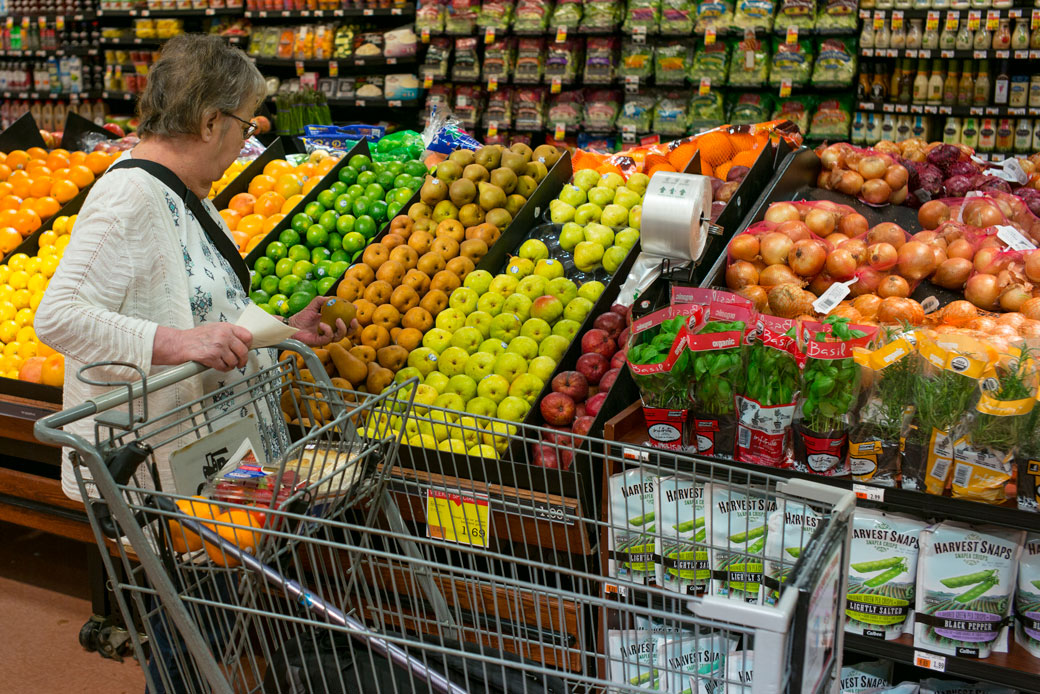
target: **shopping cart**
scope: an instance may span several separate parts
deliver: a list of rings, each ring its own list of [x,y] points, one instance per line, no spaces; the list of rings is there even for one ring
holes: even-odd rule
[[[212,519],[191,505],[193,495],[156,487],[155,463],[163,448],[185,450],[226,434],[226,409],[210,397],[158,418],[124,413],[105,418],[112,408],[200,371],[196,366],[182,367],[38,422],[37,437],[75,448],[86,468],[81,487],[95,487],[100,500],[87,506],[98,543],[114,548],[119,563],[106,559],[116,598],[128,623],[139,624],[144,636],[133,634],[135,656],[148,666],[149,691],[280,692],[638,692],[647,690],[718,694],[833,691],[838,680],[842,632],[839,616],[846,574],[852,494],[827,487],[665,452],[632,448],[537,427],[413,404],[414,383],[397,384],[377,396],[331,388],[310,350],[294,344],[314,378],[310,384],[292,359],[230,387],[248,409],[277,396],[289,419],[290,448],[267,464],[274,471],[261,498],[223,498],[212,481],[203,490],[226,515]],[[687,539],[672,537],[650,521],[678,511],[688,492],[658,499],[651,493],[665,477],[702,489],[705,482],[732,503],[740,496],[777,513],[764,532],[748,520],[711,521],[712,535],[697,535],[707,511],[675,524],[695,530]],[[668,584],[648,585],[650,575],[700,576],[705,560],[718,585],[677,592]],[[93,444],[58,429],[88,415],[100,423]],[[632,501],[611,505],[611,484],[624,472]],[[591,494],[572,495],[576,478],[596,480]],[[773,552],[768,537],[783,537],[787,552]],[[726,565],[711,565],[716,552],[726,552]],[[635,545],[630,521],[642,521]],[[135,556],[110,536],[128,539]],[[746,602],[750,585],[760,586],[754,600]],[[314,468],[317,455],[330,464]]]

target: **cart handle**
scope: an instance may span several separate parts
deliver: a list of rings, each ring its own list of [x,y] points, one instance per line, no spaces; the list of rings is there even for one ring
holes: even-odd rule
[[[196,362],[188,362],[161,372],[151,377],[142,376],[141,380],[130,384],[119,384],[121,387],[102,394],[85,402],[37,420],[34,426],[34,436],[42,442],[60,444],[64,442],[53,438],[53,433],[69,424],[111,409],[137,398],[146,397],[149,393],[158,391],[207,371],[208,367]],[[318,384],[332,388],[332,384],[316,354],[313,350],[300,341],[289,339],[274,345],[277,349],[297,352],[301,355]],[[86,365],[83,370],[90,368],[95,365]]]

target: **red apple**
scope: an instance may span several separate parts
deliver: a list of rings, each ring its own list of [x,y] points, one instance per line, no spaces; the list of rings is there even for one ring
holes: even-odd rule
[[[575,416],[575,404],[573,399],[566,394],[553,392],[547,395],[540,401],[540,410],[544,419],[548,424],[556,426],[568,426],[572,423]]]
[[[556,444],[563,447],[573,447],[573,442],[571,432],[569,427],[558,427],[552,426],[548,427],[552,433],[545,434],[543,437],[544,443],[549,443]]]
[[[617,344],[607,331],[598,328],[594,328],[586,333],[582,338],[581,345],[583,353],[596,353],[600,354],[608,360],[617,352]]]
[[[532,448],[532,465],[550,469],[559,469],[559,464],[556,450],[552,445],[546,444],[535,444]]]
[[[608,370],[601,379],[598,385],[600,392],[607,393],[615,382],[620,373],[620,368],[613,368]]]
[[[606,312],[596,317],[593,324],[594,328],[602,329],[608,332],[613,339],[617,340],[621,333],[626,328],[623,317],[616,313],[612,312]]]
[[[583,402],[588,395],[588,381],[584,375],[577,371],[566,371],[558,374],[552,380],[552,391],[566,394],[575,402]]]
[[[586,415],[576,418],[572,428],[573,433],[578,435],[587,436],[592,426],[595,421],[595,417]]]
[[[627,327],[621,331],[617,338],[617,342],[620,347],[625,347],[628,343],[630,333],[630,329]]]
[[[123,130],[118,124],[114,123],[105,123],[102,127],[115,135],[120,138],[125,136],[125,132]]]
[[[585,409],[585,405],[582,401],[582,403],[577,403],[575,407],[575,418],[577,419],[586,415]]]
[[[599,381],[609,368],[609,363],[607,357],[598,353],[593,352],[584,354],[578,358],[576,365],[576,369],[584,375],[590,384],[598,384]]]
[[[627,349],[618,351],[611,359],[609,365],[611,369],[621,368],[626,364]]]
[[[599,412],[608,395],[606,392],[601,392],[589,399],[586,403],[586,412],[587,416],[595,417]]]
[[[621,304],[615,304],[611,306],[610,311],[619,315],[625,320],[626,325],[631,324],[631,308]]]

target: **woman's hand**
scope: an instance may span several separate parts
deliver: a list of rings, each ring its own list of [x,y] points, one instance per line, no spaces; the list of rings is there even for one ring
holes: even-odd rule
[[[153,365],[174,365],[192,361],[217,370],[226,372],[246,365],[253,335],[244,328],[227,323],[207,323],[192,329],[180,330],[160,326],[156,330],[153,347]]]
[[[348,335],[347,327],[341,319],[337,319],[335,332],[330,326],[320,321],[320,310],[328,298],[319,296],[314,299],[302,310],[297,313],[288,320],[288,324],[299,331],[289,339],[295,339],[311,347],[320,347],[334,341],[339,341]],[[351,331],[358,328],[356,321],[352,321]]]

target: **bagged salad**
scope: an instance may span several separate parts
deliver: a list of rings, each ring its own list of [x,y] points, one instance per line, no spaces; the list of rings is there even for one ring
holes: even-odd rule
[[[655,50],[655,85],[680,85],[685,83],[685,78],[691,62],[690,48],[685,41],[673,41],[658,45]]]
[[[733,19],[733,5],[731,0],[699,0],[697,4],[697,17],[695,28],[695,33],[703,33],[709,26],[713,26],[720,30],[724,31]]]
[[[819,40],[819,47],[812,74],[812,83],[824,86],[850,86],[856,74],[856,43],[854,39],[825,38]]]
[[[817,16],[816,23],[816,28],[819,33],[826,33],[831,32],[835,33],[854,32],[857,27],[857,17],[858,3],[854,0],[824,0]]]
[[[794,43],[778,40],[774,44],[774,50],[769,77],[769,85],[778,87],[783,79],[789,79],[793,85],[800,86],[807,84],[810,80],[812,74],[813,58],[813,46],[811,41],[805,40]]]
[[[725,85],[728,78],[731,46],[724,42],[717,42],[710,45],[698,47],[690,67],[688,76],[695,89],[702,78],[707,78],[715,85]]]
[[[736,0],[734,26],[740,29],[754,29],[758,28],[770,31],[773,25],[774,5],[773,0]]]
[[[653,130],[660,135],[675,138],[687,134],[689,123],[688,101],[686,95],[679,91],[670,91],[664,93],[655,108],[653,126]]]
[[[581,0],[558,0],[554,8],[550,17],[549,24],[549,28],[565,27],[569,29],[576,29],[580,24],[582,17],[582,5]]]
[[[649,44],[626,40],[622,43],[619,73],[622,77],[638,77],[642,80],[652,76],[654,68],[654,49]]]
[[[809,128],[810,116],[816,100],[810,95],[795,95],[781,100],[777,103],[771,116],[771,120],[788,120],[795,124],[801,133],[807,133]]]
[[[624,32],[630,34],[638,33],[645,34],[653,34],[657,31],[661,8],[661,0],[628,0],[625,16],[622,26]]]
[[[771,61],[765,42],[753,37],[737,42],[733,50],[730,65],[728,84],[732,86],[760,86],[769,81]]]
[[[848,138],[852,122],[850,100],[846,98],[827,99],[820,102],[812,116],[808,134],[818,138],[832,138],[837,139]]]
[[[613,130],[619,113],[621,93],[611,90],[589,90],[584,101],[583,126],[586,131],[599,132]]]
[[[548,25],[551,6],[539,0],[518,0],[514,13],[513,31],[519,34],[530,33],[540,33],[545,31]]]
[[[619,128],[632,128],[638,133],[646,133],[650,132],[656,104],[656,100],[652,94],[626,94],[621,110],[616,121]]]
[[[693,33],[694,23],[696,12],[696,0],[662,0],[661,5],[659,27],[659,33],[663,35],[675,35],[688,36]]]
[[[732,95],[732,103],[729,113],[728,122],[733,125],[750,125],[766,121],[773,107],[773,96],[767,93],[744,93]]]
[[[621,16],[624,10],[622,5],[611,0],[586,0],[583,5],[583,16],[580,26],[580,30],[588,32],[615,32]]]
[[[815,24],[815,0],[780,0],[780,2],[774,24],[775,30],[779,32],[793,26],[803,29],[812,29]]]
[[[589,37],[587,40],[584,73],[584,83],[588,85],[613,83],[615,78],[615,66],[617,62],[619,43],[616,37]]]
[[[690,98],[689,107],[690,129],[697,130],[705,130],[718,126],[725,122],[724,98],[720,90],[713,90],[702,96],[696,89]]]

